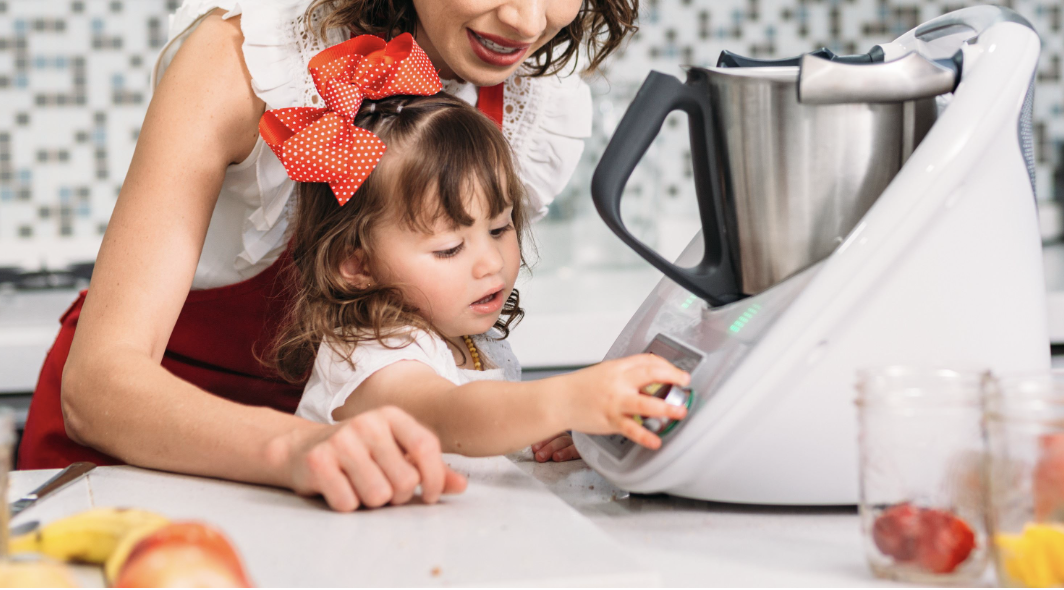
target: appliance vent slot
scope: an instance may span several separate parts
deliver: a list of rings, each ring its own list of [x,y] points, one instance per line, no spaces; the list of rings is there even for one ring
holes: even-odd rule
[[[1027,168],[1033,194],[1037,197],[1035,190],[1035,168],[1034,145],[1033,116],[1034,78],[1032,76],[1023,104],[1018,122],[1018,132],[1020,148]]]

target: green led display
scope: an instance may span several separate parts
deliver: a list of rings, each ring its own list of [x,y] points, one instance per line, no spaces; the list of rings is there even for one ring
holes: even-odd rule
[[[697,296],[692,294],[681,304],[680,309],[687,309],[697,300]]]
[[[757,315],[761,308],[760,304],[754,304],[745,310],[743,314],[736,319],[730,327],[729,330],[734,333],[739,333],[752,318]]]

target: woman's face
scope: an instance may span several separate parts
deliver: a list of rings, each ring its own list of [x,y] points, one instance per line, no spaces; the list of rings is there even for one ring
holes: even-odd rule
[[[413,0],[419,22],[416,40],[426,52],[444,79],[460,79],[481,86],[493,86],[502,82],[515,72],[526,59],[576,18],[583,0]]]

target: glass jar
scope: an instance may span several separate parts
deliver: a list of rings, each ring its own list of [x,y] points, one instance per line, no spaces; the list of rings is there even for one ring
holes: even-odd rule
[[[9,474],[13,466],[13,450],[16,436],[15,419],[14,412],[9,408],[0,406],[0,497],[3,501],[0,507],[0,559],[7,557],[8,549],[10,514],[8,502]]]
[[[989,522],[999,583],[1004,586],[1054,587],[1064,586],[1064,371],[1047,371],[1023,375],[1006,376],[992,383],[988,391],[986,412],[990,462],[989,495]]]
[[[988,560],[985,501],[984,433],[982,411],[984,387],[990,376],[986,371],[897,366],[861,371],[858,376],[858,400],[860,476],[860,510],[864,542],[870,567],[877,576],[920,584],[975,584],[982,576]]]

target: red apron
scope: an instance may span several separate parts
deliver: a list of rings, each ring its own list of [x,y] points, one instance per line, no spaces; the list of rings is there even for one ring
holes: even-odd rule
[[[271,341],[290,300],[281,271],[288,258],[283,254],[278,261],[251,279],[224,287],[190,292],[175,325],[161,365],[176,376],[211,393],[244,405],[266,406],[288,413],[294,413],[305,385],[288,383],[274,376],[255,358]],[[61,377],[86,294],[82,292],[79,297],[60,319],[61,327],[56,340],[46,358],[31,403],[18,458],[18,469],[62,468],[76,461],[90,461],[98,465],[120,464],[117,459],[76,443],[67,437],[60,402]],[[501,127],[503,117],[502,84],[479,89],[478,107]]]

